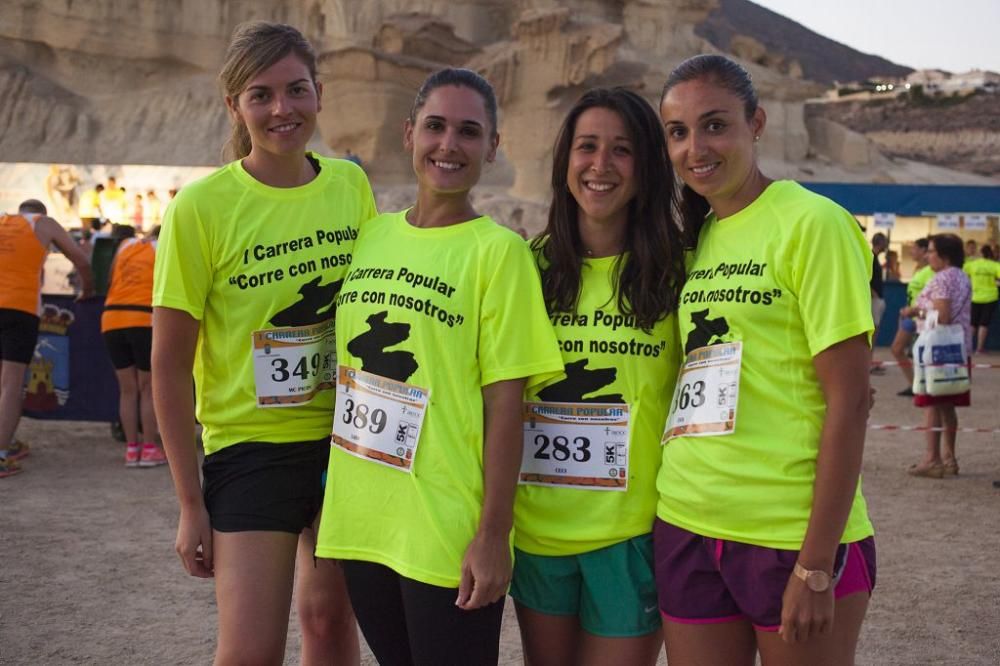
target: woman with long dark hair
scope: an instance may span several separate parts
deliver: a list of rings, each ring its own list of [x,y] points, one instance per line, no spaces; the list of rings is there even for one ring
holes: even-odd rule
[[[618,88],[590,90],[569,110],[554,145],[551,201],[547,228],[533,243],[549,314],[561,346],[565,373],[554,382],[528,393],[521,479],[515,510],[515,567],[511,595],[515,599],[527,663],[535,664],[611,663],[654,664],[662,643],[652,563],[652,529],[656,500],[655,482],[661,436],[680,356],[675,315],[684,268],[681,229],[671,220],[672,176],[660,123],[653,108],[637,93]]]
[[[873,533],[859,481],[869,402],[870,339],[873,327],[869,296],[872,256],[854,218],[836,204],[789,181],[772,181],[759,168],[755,147],[765,130],[766,118],[746,69],[721,55],[701,55],[679,64],[666,81],[660,108],[670,159],[683,185],[679,206],[693,245],[677,318],[687,355],[676,384],[657,485],[660,494],[655,531],[656,573],[668,655],[670,662],[751,666],[759,650],[763,664],[851,664],[875,576]]]

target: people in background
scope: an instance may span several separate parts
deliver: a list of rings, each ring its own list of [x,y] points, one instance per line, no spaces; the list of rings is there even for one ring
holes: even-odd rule
[[[921,292],[914,304],[902,310],[904,316],[925,319],[929,310],[936,310],[938,324],[960,324],[963,330],[967,351],[972,349],[971,311],[972,307],[972,284],[962,269],[965,259],[961,238],[953,234],[937,234],[929,238],[928,263],[935,274]],[[971,390],[960,394],[940,396],[917,394],[913,399],[915,406],[925,408],[925,431],[926,450],[922,460],[910,466],[908,473],[918,477],[936,478],[957,475],[959,470],[956,448],[958,421],[956,407],[970,406]]]
[[[885,260],[883,268],[884,279],[887,281],[900,281],[901,275],[898,253],[893,250],[887,250],[885,253]]]
[[[126,438],[125,466],[130,468],[159,466],[168,463],[165,454],[157,443],[158,433],[153,405],[151,377],[152,313],[152,295],[157,229],[145,240],[135,238],[136,228],[120,224],[114,231],[121,240],[111,265],[109,285],[101,321],[101,332],[115,371],[119,392],[119,419]]]
[[[966,258],[962,268],[969,277],[972,285],[972,300],[971,323],[975,337],[975,352],[980,354],[984,352],[990,324],[995,313],[1000,295],[997,283],[1000,278],[1000,265],[990,245],[983,245],[981,249],[981,257]]]
[[[900,312],[897,331],[891,346],[891,351],[906,380],[907,384],[903,389],[897,392],[897,396],[912,397],[913,372],[909,348],[916,334],[916,322],[913,317],[905,316]],[[907,286],[907,305],[913,305],[922,290],[933,275],[933,270],[927,265],[927,250],[929,243],[928,238],[919,238],[910,247],[910,255],[916,265],[915,271]]]
[[[873,341],[877,340],[879,327],[886,308],[884,297],[884,277],[881,263],[879,257],[888,247],[888,240],[884,233],[876,232],[871,239],[871,248],[873,256],[873,261],[870,284],[871,304],[871,312],[875,328],[872,339]],[[874,366],[870,369],[872,374],[880,375],[885,373],[885,369],[880,366]]]
[[[82,283],[80,298],[88,298],[93,295],[94,286],[89,259],[64,228],[55,220],[47,215],[47,208],[39,200],[29,199],[20,204],[16,214],[0,214],[0,478],[21,472],[19,461],[29,454],[28,444],[15,439],[15,432],[21,416],[25,372],[35,350],[40,320],[42,270],[49,246],[53,244],[73,263]]]

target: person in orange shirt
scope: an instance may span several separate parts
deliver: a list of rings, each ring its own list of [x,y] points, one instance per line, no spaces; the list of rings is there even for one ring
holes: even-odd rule
[[[152,295],[156,240],[160,227],[155,227],[145,241],[135,238],[135,228],[120,225],[116,231],[123,239],[118,248],[110,270],[110,284],[101,321],[101,331],[119,383],[119,418],[126,437],[125,467],[159,467],[167,462],[164,452],[156,443],[158,432],[153,406],[151,376],[152,312]]]
[[[25,371],[33,356],[38,335],[42,270],[49,245],[54,243],[75,266],[82,280],[81,298],[93,296],[93,281],[88,258],[62,226],[46,214],[48,210],[39,200],[30,199],[21,203],[17,214],[0,214],[0,478],[21,472],[19,460],[28,455],[28,445],[13,439],[21,414]]]

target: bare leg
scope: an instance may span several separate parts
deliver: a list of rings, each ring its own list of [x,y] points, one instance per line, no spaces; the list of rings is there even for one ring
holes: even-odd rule
[[[17,426],[21,417],[23,400],[23,386],[27,364],[4,360],[0,365],[0,448],[5,449],[12,443]]]
[[[297,536],[290,533],[273,531],[223,532],[213,531],[214,563],[219,630],[215,666],[242,664],[278,665],[283,664],[289,612],[292,594]]]
[[[668,663],[689,666],[752,666],[755,662],[756,642],[752,625],[743,619],[737,621],[709,624],[686,624],[668,621],[664,621],[663,625]]]
[[[834,621],[832,629],[828,634],[809,638],[805,643],[786,644],[777,632],[756,631],[757,642],[760,650],[762,666],[794,666],[805,664],[812,666],[853,666],[855,658],[855,653],[861,626],[868,606],[869,596],[867,592],[862,591],[837,600],[834,613]]]
[[[519,625],[525,662],[526,666],[572,666],[578,663],[578,654],[582,632],[577,615],[560,616],[543,613],[533,610],[515,602],[515,607]],[[624,660],[617,663],[629,663]]]
[[[926,463],[941,463],[941,432],[937,430],[929,430],[925,433],[927,446],[924,461]],[[925,426],[928,428],[937,428],[941,427],[941,414],[937,406],[925,407]]]
[[[658,630],[644,636],[617,638],[600,637],[583,631],[583,641],[580,652],[580,657],[577,663],[581,666],[600,666],[617,663],[639,666],[655,666],[663,644],[662,632]]]
[[[977,326],[976,345],[976,353],[983,353],[985,349],[985,344],[988,333],[988,326]]]
[[[943,434],[943,450],[941,458],[945,461],[952,461],[956,460],[956,443],[958,422],[956,410],[953,405],[941,405],[937,407],[940,416],[940,421],[945,430]]]
[[[304,530],[299,538],[296,562],[296,605],[302,630],[302,648],[301,665],[306,666],[329,664],[340,666],[357,666],[360,662],[360,649],[357,625],[348,595],[341,564],[335,560],[314,558],[318,517],[313,528]]]
[[[913,371],[910,358],[906,354],[907,347],[912,339],[912,335],[901,328],[899,328],[891,345],[891,351],[894,358],[900,365],[899,366],[907,381],[907,387],[911,387],[913,383]]]
[[[141,440],[146,442],[157,443],[159,434],[155,414],[152,394],[151,373],[147,371],[137,370],[137,379],[139,398],[139,409],[143,439]]]
[[[138,383],[135,365],[122,369],[116,369],[115,372],[119,387],[119,418],[128,443],[140,441],[138,437],[139,409],[138,405],[139,395]]]

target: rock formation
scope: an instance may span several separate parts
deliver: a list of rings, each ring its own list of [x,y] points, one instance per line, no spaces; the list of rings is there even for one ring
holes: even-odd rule
[[[325,99],[319,123],[322,142],[338,153],[350,148],[363,158],[377,186],[410,181],[409,159],[401,149],[402,124],[419,83],[431,71],[447,64],[480,70],[495,84],[501,101],[502,156],[487,178],[494,185],[509,186],[513,196],[538,202],[547,198],[548,156],[556,130],[568,106],[589,86],[625,84],[655,103],[668,70],[686,56],[715,49],[697,33],[721,0],[263,0],[92,0],[86,3],[61,0],[6,0],[0,19],[0,150],[3,161],[114,164],[217,165],[228,124],[215,78],[230,34],[237,23],[252,19],[281,20],[299,26],[318,48]],[[728,35],[728,48],[749,65],[770,119],[761,145],[762,157],[777,175],[806,178],[819,173],[838,180],[886,179],[921,183],[927,173],[885,157],[864,139],[828,122],[806,123],[802,105],[822,88],[804,77],[802,64],[752,35]]]

